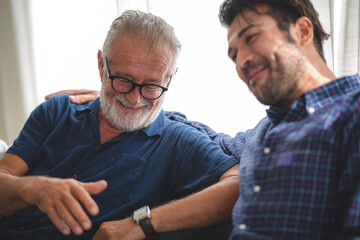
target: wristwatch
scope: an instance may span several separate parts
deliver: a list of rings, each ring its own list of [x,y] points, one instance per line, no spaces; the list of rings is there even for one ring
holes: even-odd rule
[[[139,224],[145,234],[146,238],[149,239],[154,239],[154,238],[156,235],[157,234],[150,221],[150,208],[147,206],[145,206],[138,209],[133,212],[133,220],[138,224]]]

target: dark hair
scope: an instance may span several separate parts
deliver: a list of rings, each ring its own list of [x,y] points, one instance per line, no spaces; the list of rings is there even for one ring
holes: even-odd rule
[[[277,21],[279,29],[284,32],[290,37],[290,24],[294,23],[299,17],[304,16],[311,20],[314,32],[314,42],[317,50],[321,57],[325,60],[323,52],[323,41],[329,37],[329,34],[325,32],[319,20],[319,14],[314,8],[310,0],[225,0],[220,7],[219,18],[222,25],[226,27],[230,26],[237,15],[242,13],[246,10],[250,10],[260,14],[256,9],[256,5],[263,4],[269,6],[269,11],[266,13]]]

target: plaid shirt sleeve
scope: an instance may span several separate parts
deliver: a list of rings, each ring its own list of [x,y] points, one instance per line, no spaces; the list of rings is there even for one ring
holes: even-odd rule
[[[220,146],[225,153],[229,155],[233,155],[236,159],[240,161],[240,157],[243,150],[245,146],[245,133],[241,132],[237,133],[236,137],[234,138],[226,134],[222,133],[218,133],[216,132],[208,126],[202,123],[188,120],[185,115],[179,112],[165,112],[165,114],[169,119],[183,123],[191,126],[195,128],[199,131],[207,135],[215,142],[220,145]]]

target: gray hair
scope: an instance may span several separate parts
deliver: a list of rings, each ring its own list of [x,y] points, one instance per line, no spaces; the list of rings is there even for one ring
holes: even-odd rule
[[[174,28],[161,18],[150,13],[145,13],[141,11],[127,10],[120,16],[114,20],[111,26],[103,45],[102,54],[104,65],[106,64],[104,57],[109,55],[111,51],[111,43],[120,35],[129,35],[133,37],[137,40],[139,40],[147,45],[149,49],[163,48],[163,46],[168,46],[171,51],[173,56],[169,75],[173,75],[176,70],[176,64],[181,47],[181,43],[175,35]]]

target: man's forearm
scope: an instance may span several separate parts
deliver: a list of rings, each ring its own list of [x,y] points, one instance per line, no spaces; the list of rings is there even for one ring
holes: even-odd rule
[[[203,190],[182,199],[176,200],[159,207],[152,209],[150,220],[156,232],[166,232],[179,230],[183,229],[201,227],[216,224],[231,218],[232,209],[239,195],[238,169],[239,165],[237,164],[225,172],[217,183]],[[125,219],[102,223],[94,237],[93,240],[109,239],[109,236],[113,236],[117,239],[145,239],[144,233],[138,224],[136,224],[131,217]]]
[[[19,177],[13,176],[9,174],[3,173],[0,172],[0,192],[4,193],[5,194],[1,194],[0,201],[0,216],[5,216],[10,215],[15,212],[29,206],[26,202],[24,202],[20,195],[20,191],[19,191],[24,185]]]
[[[199,192],[182,199],[177,200],[156,208],[152,209],[151,221],[154,227],[157,232],[164,232],[178,230],[188,228],[207,226],[231,219],[231,215],[232,209],[239,195],[239,185],[237,176],[234,176],[217,183]]]
[[[0,196],[0,215],[9,215],[17,211],[29,206],[21,197],[21,189],[26,185],[31,183],[31,178],[22,178],[28,170],[28,166],[23,159],[16,155],[11,153],[7,153],[0,161],[0,192],[2,193]]]
[[[71,231],[77,235],[82,234],[84,230],[89,230],[91,227],[91,222],[86,211],[92,215],[98,214],[99,210],[95,202],[89,194],[97,194],[103,191],[107,185],[105,181],[90,182],[86,183],[79,182],[73,179],[62,179],[39,176],[35,176],[19,177],[4,173],[0,173],[0,190],[7,193],[0,196],[0,215],[9,215],[19,210],[30,206],[37,205],[40,210],[45,213],[54,224],[63,234],[68,235]],[[81,204],[84,206],[85,210],[80,206]],[[64,209],[68,211],[66,213]]]

